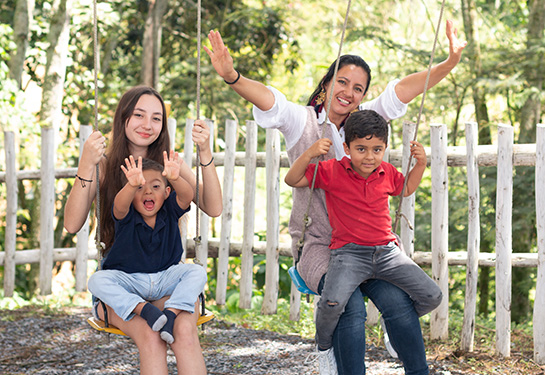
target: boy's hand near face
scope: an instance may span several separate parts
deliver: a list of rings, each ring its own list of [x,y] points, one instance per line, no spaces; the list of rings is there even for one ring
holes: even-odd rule
[[[125,158],[126,167],[122,165],[121,168],[125,175],[127,179],[129,185],[133,187],[138,187],[144,185],[146,182],[142,172],[142,157],[139,157],[136,163],[134,157],[130,154],[129,158]]]
[[[167,178],[167,180],[171,181],[175,181],[179,178],[180,172],[180,163],[181,157],[180,159],[178,153],[171,150],[169,155],[166,150],[163,152],[164,160],[164,169],[162,175]]]
[[[305,153],[309,159],[311,159],[318,156],[327,154],[332,144],[331,140],[327,138],[322,138],[317,141],[305,151]]]
[[[293,187],[308,187],[309,183],[307,178],[305,176],[305,172],[307,167],[313,158],[318,156],[327,154],[332,144],[331,140],[327,138],[322,138],[317,141],[311,146],[293,163],[285,177],[286,184]]]

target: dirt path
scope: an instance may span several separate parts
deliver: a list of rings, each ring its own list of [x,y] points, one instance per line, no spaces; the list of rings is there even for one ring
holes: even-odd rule
[[[80,308],[67,309],[62,312],[49,312],[45,309],[28,307],[17,310],[0,310],[0,374],[10,375],[21,374],[139,374],[137,349],[131,340],[124,337],[96,332],[89,327],[85,320],[90,314],[90,309]],[[305,364],[305,360],[314,347],[313,342],[296,335],[280,335],[272,332],[251,330],[227,324],[217,319],[207,325],[200,337],[209,375],[260,374],[281,374],[286,375],[319,374],[317,362]],[[404,375],[401,363],[390,358],[384,348],[369,345],[367,356],[367,375]],[[475,373],[457,369],[458,360],[444,358],[440,361],[430,360],[431,375],[465,375]],[[176,374],[175,357],[169,351],[168,360],[170,373]],[[497,367],[492,374],[523,374],[517,370],[508,371]]]

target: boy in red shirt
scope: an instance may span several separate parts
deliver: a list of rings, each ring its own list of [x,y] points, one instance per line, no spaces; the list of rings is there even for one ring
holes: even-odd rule
[[[405,177],[391,164],[383,161],[388,139],[388,125],[382,116],[372,110],[362,110],[351,114],[345,123],[345,152],[349,155],[340,160],[332,159],[318,163],[314,188],[324,189],[329,219],[332,229],[331,256],[317,312],[316,323],[318,351],[332,350],[332,337],[339,318],[348,300],[358,286],[369,279],[383,279],[396,285],[410,295],[419,316],[426,315],[441,303],[442,294],[435,282],[399,248],[392,227],[389,206],[389,196],[401,195]],[[310,163],[313,158],[327,153],[332,143],[330,139],[324,138],[317,141],[293,163],[285,178],[285,182],[290,186],[302,188],[311,186],[316,166]],[[417,162],[408,175],[404,197],[412,194],[419,185],[427,163],[425,151],[420,143],[413,141],[410,152]]]

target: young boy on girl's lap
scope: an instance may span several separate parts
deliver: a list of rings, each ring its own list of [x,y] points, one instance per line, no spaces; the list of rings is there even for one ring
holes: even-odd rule
[[[317,312],[316,323],[318,350],[323,351],[332,351],[332,337],[339,318],[348,300],[356,288],[368,279],[383,279],[400,287],[412,297],[417,313],[421,316],[435,309],[441,301],[442,293],[434,281],[397,246],[395,235],[392,231],[389,207],[389,196],[401,195],[405,177],[392,165],[383,161],[388,139],[388,125],[382,116],[371,110],[362,110],[351,114],[344,125],[345,137],[344,149],[348,156],[340,160],[332,159],[319,163],[314,187],[325,190],[327,208],[332,229],[331,256]],[[311,187],[316,165],[310,163],[311,159],[327,153],[332,143],[330,139],[324,138],[317,141],[294,162],[285,178],[285,182],[292,187]],[[427,162],[424,147],[413,140],[411,153],[417,162],[408,175],[405,196],[412,194],[419,185]]]
[[[204,268],[198,265],[180,263],[183,251],[177,220],[188,210],[194,194],[193,188],[180,176],[178,153],[170,152],[170,156],[164,151],[164,166],[152,160],[139,158],[136,163],[132,155],[125,160],[126,166],[120,166],[128,181],[115,197],[112,212],[115,223],[115,237],[113,245],[103,261],[102,270],[96,272],[89,278],[88,287],[93,295],[111,307],[123,320],[131,320],[135,314],[145,319],[153,331],[160,331],[161,338],[169,344],[174,342],[173,329],[176,316],[182,311],[195,313],[195,303],[204,288],[207,278]],[[166,296],[171,296],[165,303],[163,312],[149,302],[161,299]]]

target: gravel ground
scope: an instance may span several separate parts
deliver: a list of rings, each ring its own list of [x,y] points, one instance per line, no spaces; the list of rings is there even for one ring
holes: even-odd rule
[[[138,374],[138,353],[136,347],[130,339],[120,336],[106,334],[95,331],[88,326],[85,320],[90,314],[90,309],[83,308],[71,309],[60,312],[38,310],[34,307],[15,310],[0,310],[0,374],[10,375],[21,374]],[[313,341],[294,335],[281,335],[271,332],[253,330],[227,324],[216,319],[206,325],[205,330],[201,332],[201,342],[209,375],[260,374],[306,374],[319,374],[317,362],[305,365],[305,359],[314,349]],[[389,357],[385,349],[370,345],[367,354],[367,375],[393,375],[404,374],[401,363]],[[430,362],[431,374],[458,375],[463,373],[447,369],[449,363],[442,363]],[[175,358],[170,351],[168,358],[170,373],[176,374]]]

